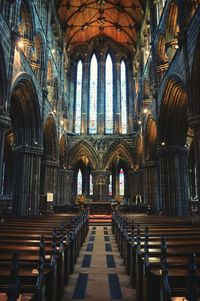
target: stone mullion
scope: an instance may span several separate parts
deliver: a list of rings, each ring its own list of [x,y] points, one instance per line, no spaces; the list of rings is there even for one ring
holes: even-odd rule
[[[180,147],[172,146],[167,148],[162,149],[158,149],[158,152],[160,164],[160,184],[161,204],[161,208],[166,214],[175,216],[180,215],[188,215],[188,201],[187,188],[188,184],[187,163],[187,149]]]
[[[121,87],[120,82],[121,84],[120,77],[120,71],[121,66],[120,61],[117,61],[114,65],[114,75],[113,73],[114,87],[115,87],[113,92],[114,106],[115,110],[114,111],[114,132],[117,134],[121,133],[121,97],[120,99],[121,91]]]
[[[98,102],[97,109],[97,133],[101,135],[103,135],[105,131],[105,92],[105,64],[101,59],[99,66],[98,75],[98,97],[97,104]]]
[[[81,121],[81,133],[83,134],[87,134],[88,132],[88,94],[89,88],[88,90],[89,84],[88,80],[89,78],[89,74],[88,63],[84,63],[83,66],[83,73],[82,90],[82,96],[81,113],[82,116]]]
[[[155,162],[147,162],[143,164],[144,178],[144,202],[147,204],[151,205],[152,208],[157,210],[158,211],[160,210],[159,197],[159,193],[158,189],[159,185],[158,172],[158,164]]]

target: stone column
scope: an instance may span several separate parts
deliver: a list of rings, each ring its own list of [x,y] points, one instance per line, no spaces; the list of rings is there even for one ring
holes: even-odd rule
[[[3,171],[4,153],[4,149],[5,137],[5,133],[8,128],[9,128],[10,124],[10,118],[2,115],[0,115],[0,190],[1,188],[3,183],[2,184],[3,179],[2,175]],[[1,194],[1,189],[0,191]]]
[[[72,189],[73,171],[71,170],[62,169],[60,170],[59,171],[59,182],[58,189],[59,193],[58,204],[63,206],[64,205],[70,205],[72,200]]]
[[[97,118],[97,126],[98,134],[103,135],[105,131],[105,92],[105,63],[101,57],[101,59],[99,65],[98,75],[99,80],[98,89],[98,102],[97,113],[98,111]]]
[[[116,85],[114,88],[113,94],[114,104],[114,132],[117,134],[121,133],[121,105],[120,92],[121,88],[120,73],[121,63],[120,65],[120,60],[117,56],[116,62],[114,65],[114,67],[113,82],[117,84]]]
[[[52,161],[44,160],[46,161],[42,161],[41,181],[41,195],[46,195],[48,191],[49,192],[53,193],[53,201],[56,206],[58,201],[57,197],[57,193],[58,187],[57,188],[58,180],[59,164],[60,163],[56,161]]]
[[[143,164],[143,168],[144,188],[144,203],[151,205],[151,207],[155,210],[159,211],[161,206],[160,207],[159,198],[159,187],[158,168],[158,162],[152,161],[148,161],[150,162],[146,162]]]
[[[188,158],[188,152],[186,148],[178,146],[170,146],[157,149],[159,159],[159,163],[160,189],[160,200],[161,210],[168,215],[177,216],[189,215],[188,208],[188,190],[187,192],[188,184],[188,168],[187,164]]]
[[[14,177],[13,190],[14,210],[15,214],[22,215],[37,215],[39,212],[40,190],[40,179],[41,157],[44,150],[40,147],[22,146],[18,146],[13,149],[14,167]]]
[[[194,139],[193,137],[194,149],[195,160],[196,172],[197,190],[198,200],[200,200],[200,116],[194,116],[189,119],[189,126],[193,129]]]
[[[84,63],[83,66],[83,74],[82,91],[82,111],[81,128],[81,133],[83,134],[87,134],[88,132],[88,88],[89,84],[88,79],[89,78],[88,76],[89,72],[88,67],[88,63]]]
[[[108,171],[97,170],[92,172],[93,182],[93,197],[94,201],[107,201],[109,196],[108,197],[109,189],[109,180],[110,172]]]
[[[144,192],[143,177],[143,171],[140,169],[139,169],[135,171],[131,171],[129,172],[129,176],[130,194],[130,198],[131,202],[134,202],[135,200],[135,196],[138,195],[144,196]]]

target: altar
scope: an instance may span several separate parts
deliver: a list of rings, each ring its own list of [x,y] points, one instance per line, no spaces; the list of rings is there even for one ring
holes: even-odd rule
[[[111,203],[109,202],[91,202],[89,205],[90,214],[95,215],[102,215],[111,214]]]

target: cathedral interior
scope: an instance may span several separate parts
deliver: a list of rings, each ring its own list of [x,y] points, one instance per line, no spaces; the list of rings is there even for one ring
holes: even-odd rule
[[[9,223],[18,223],[19,218],[38,220],[46,209],[48,214],[66,209],[76,210],[82,206],[81,218],[85,218],[85,205],[95,203],[107,204],[134,212],[134,207],[137,213],[151,212],[153,216],[163,215],[163,220],[188,222],[193,214],[199,215],[200,181],[200,86],[200,0],[17,0],[0,0],[0,215],[9,217]],[[117,212],[113,212],[112,233],[115,237],[122,257],[126,259],[123,242],[123,234],[118,234],[123,217]],[[158,301],[155,296],[148,300],[147,296],[138,290],[133,298],[126,300],[149,301]],[[89,230],[82,223],[80,245]],[[29,299],[39,301],[57,301],[62,299],[56,294],[55,298]],[[163,301],[174,300],[168,298],[163,294]],[[58,218],[52,215],[52,219],[56,224]],[[87,300],[100,301],[105,299],[100,298]],[[129,224],[126,216],[123,222]]]

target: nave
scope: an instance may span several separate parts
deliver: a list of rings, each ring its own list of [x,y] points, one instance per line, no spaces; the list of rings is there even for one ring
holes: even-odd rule
[[[63,301],[82,299],[86,300],[95,301],[117,300],[136,301],[135,294],[135,289],[131,288],[130,281],[130,277],[126,275],[124,264],[117,247],[115,238],[112,232],[111,226],[90,226],[86,240],[81,250],[75,266],[74,272],[70,277],[68,285],[66,286]]]

